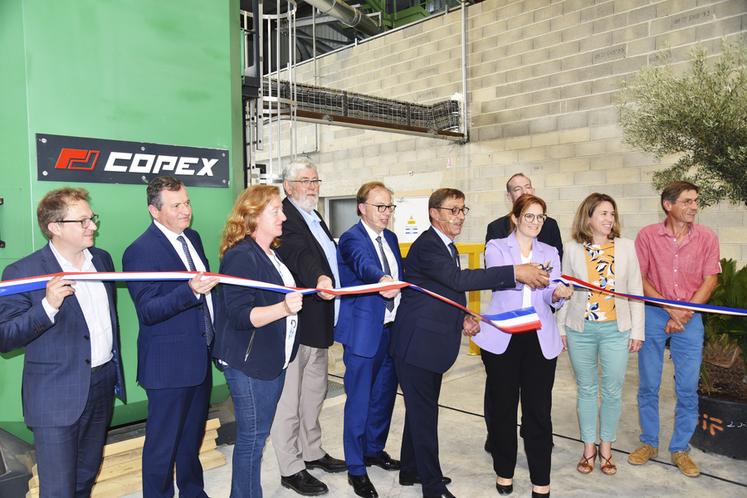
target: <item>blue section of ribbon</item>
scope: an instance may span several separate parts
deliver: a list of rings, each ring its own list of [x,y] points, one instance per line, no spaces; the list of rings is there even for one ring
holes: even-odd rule
[[[16,284],[7,286],[0,287],[0,296],[4,296],[33,291],[34,291],[46,288],[47,281],[43,280],[42,281],[30,282],[20,282]]]
[[[529,315],[535,314],[536,310],[532,307],[529,307],[491,315],[483,314],[482,316],[490,320],[495,321],[499,321],[512,319],[519,318]]]

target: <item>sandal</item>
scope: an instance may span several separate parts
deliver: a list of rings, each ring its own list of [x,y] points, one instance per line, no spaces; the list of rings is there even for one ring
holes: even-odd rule
[[[594,461],[597,455],[597,451],[596,448],[591,456],[587,457],[583,455],[581,459],[577,465],[577,471],[583,474],[588,474],[592,472],[594,468]]]
[[[612,455],[610,454],[609,458],[603,456],[600,451],[599,455],[600,463],[600,471],[606,475],[614,475],[617,473],[617,469],[616,465],[612,461]]]

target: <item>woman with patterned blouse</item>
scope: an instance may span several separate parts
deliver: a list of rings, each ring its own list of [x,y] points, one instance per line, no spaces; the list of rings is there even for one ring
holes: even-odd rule
[[[629,352],[638,352],[644,339],[644,307],[641,301],[631,301],[595,291],[577,290],[569,303],[559,311],[557,318],[563,344],[568,351],[576,378],[578,394],[577,407],[581,438],[584,444],[583,456],[577,465],[578,472],[585,474],[591,473],[598,453],[601,470],[606,475],[614,475],[618,469],[612,461],[612,444],[616,439],[616,431],[621,411],[622,393]],[[591,283],[604,290],[643,295],[641,274],[633,240],[620,238],[620,227],[616,204],[613,198],[605,194],[593,193],[582,202],[575,216],[572,228],[572,240],[564,244],[563,273]],[[599,380],[599,366],[601,366],[601,407],[597,407]],[[597,420],[599,420],[599,449],[597,454]]]

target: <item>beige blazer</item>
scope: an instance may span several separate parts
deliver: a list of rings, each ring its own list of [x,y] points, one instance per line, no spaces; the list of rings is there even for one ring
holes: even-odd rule
[[[625,238],[615,238],[615,245],[614,261],[615,269],[615,291],[623,293],[643,295],[643,289],[639,263],[633,241]],[[642,301],[632,300],[615,297],[615,304],[618,328],[621,332],[630,331],[631,339],[644,340],[644,305]],[[588,298],[590,292],[582,289],[577,289],[571,298],[556,314],[557,321],[561,335],[566,335],[565,327],[583,332],[585,323],[585,309]],[[564,254],[562,264],[562,273],[588,282],[588,273],[584,245],[572,240],[564,243]]]

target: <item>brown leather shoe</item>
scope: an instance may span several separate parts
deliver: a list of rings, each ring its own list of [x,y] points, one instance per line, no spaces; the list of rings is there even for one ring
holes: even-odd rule
[[[647,444],[643,444],[628,456],[628,463],[634,465],[642,465],[649,461],[649,460],[658,456],[658,450],[659,449]]]
[[[700,471],[697,465],[691,459],[688,452],[683,451],[679,452],[672,452],[671,457],[672,461],[685,476],[690,477],[696,477],[700,475]]]
[[[591,456],[587,457],[583,454],[580,460],[577,465],[577,471],[583,474],[588,474],[592,472],[594,468],[594,462],[597,455],[597,451],[596,448]]]

